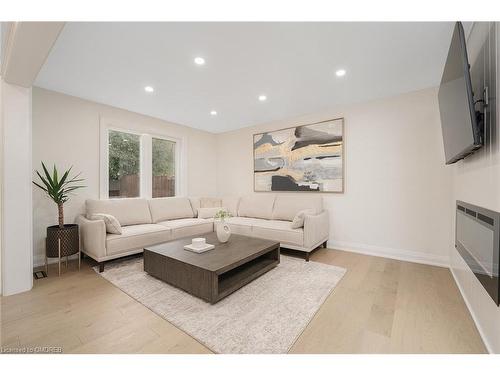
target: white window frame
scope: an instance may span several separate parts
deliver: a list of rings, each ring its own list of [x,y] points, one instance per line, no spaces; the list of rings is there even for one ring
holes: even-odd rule
[[[100,180],[99,184],[100,188],[100,199],[135,199],[133,198],[119,198],[109,197],[109,131],[115,131],[138,135],[140,136],[140,187],[139,198],[152,199],[152,138],[167,140],[176,143],[175,148],[175,196],[180,196],[185,195],[186,181],[185,182],[186,174],[182,172],[185,171],[186,151],[184,139],[164,134],[159,134],[152,132],[139,131],[131,124],[125,124],[122,122],[101,118],[100,121]]]

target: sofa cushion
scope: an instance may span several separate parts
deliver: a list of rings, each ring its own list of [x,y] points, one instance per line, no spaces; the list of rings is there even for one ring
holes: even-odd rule
[[[284,246],[288,244],[299,246],[303,246],[304,242],[304,233],[303,228],[293,229],[289,221],[273,220],[258,220],[252,224],[252,236],[260,238],[278,241]]]
[[[252,234],[252,226],[258,219],[253,218],[241,217],[231,217],[225,220],[229,225],[231,229],[232,233],[243,235],[251,236]]]
[[[199,208],[198,211],[198,218],[207,219],[212,218],[220,211],[227,211],[226,208],[222,207],[215,207],[211,208]]]
[[[298,212],[307,209],[313,210],[312,215],[319,214],[323,209],[323,200],[322,196],[307,195],[292,195],[284,194],[277,196],[275,201],[272,215],[272,219],[279,220],[285,220],[292,221]]]
[[[256,195],[247,196],[240,199],[238,211],[238,216],[255,218],[270,219],[272,218],[275,195]]]
[[[189,199],[185,197],[169,197],[167,198],[157,198],[148,200],[150,209],[153,223],[157,223],[162,221],[175,219],[188,218],[194,218],[194,213]]]
[[[222,200],[219,198],[215,198],[203,197],[205,198],[200,198],[200,208],[208,208],[221,207],[222,203]]]
[[[198,210],[200,207],[200,198],[198,197],[189,197],[190,202],[192,207],[193,213],[193,217],[197,217],[198,215]]]
[[[172,233],[171,229],[161,225],[155,224],[141,224],[139,225],[133,225],[122,227],[122,234],[108,234],[106,237],[106,255],[112,255],[142,248],[148,246],[172,240]]]
[[[258,219],[254,218],[244,217],[232,217],[225,219],[225,221],[230,224],[242,225],[249,226],[251,227],[254,223],[258,222]]]
[[[159,222],[158,225],[160,225],[170,229],[172,232],[172,238],[175,239],[183,237],[192,236],[213,232],[213,219],[189,218],[182,219],[178,219]]]
[[[142,224],[148,224],[152,223],[150,211],[147,200],[143,199],[129,198],[123,199],[95,200],[90,199],[86,201],[86,215],[89,220],[92,215],[100,213],[103,214],[108,214],[114,216],[119,221],[120,225],[124,226]]]
[[[231,214],[233,217],[238,216],[238,210],[240,198],[238,197],[223,197],[222,200],[222,206],[226,208]]]

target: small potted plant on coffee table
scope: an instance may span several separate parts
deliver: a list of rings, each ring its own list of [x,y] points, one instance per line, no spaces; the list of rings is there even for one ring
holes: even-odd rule
[[[55,257],[59,258],[59,276],[61,265],[61,257],[66,256],[66,266],[67,264],[67,256],[79,253],[79,233],[77,224],[64,224],[64,205],[68,200],[72,192],[76,190],[85,187],[78,184],[84,179],[78,178],[80,174],[73,177],[69,176],[72,168],[70,168],[61,175],[59,174],[54,164],[52,175],[48,170],[42,161],[43,175],[38,171],[36,172],[41,181],[41,184],[34,181],[32,183],[41,189],[57,204],[58,210],[58,225],[47,226],[46,251],[45,264],[47,273],[48,269],[47,257]]]

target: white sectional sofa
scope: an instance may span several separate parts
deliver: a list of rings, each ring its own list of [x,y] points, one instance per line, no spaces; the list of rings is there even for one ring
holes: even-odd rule
[[[329,235],[329,216],[327,211],[323,209],[323,201],[321,196],[291,195],[287,194],[277,195],[263,195],[257,194],[240,198],[237,203],[237,208],[226,203],[226,199],[222,199],[222,205],[228,209],[234,217],[227,219],[233,233],[279,241],[282,247],[297,250],[304,252],[307,261],[311,252],[321,245],[325,245]],[[304,210],[310,210],[309,214],[305,215],[304,226],[293,230],[291,224],[296,214]]]
[[[86,214],[76,218],[80,228],[82,252],[99,262],[101,273],[104,268],[104,262],[113,259],[142,252],[144,247],[188,236],[195,236],[214,231],[214,218],[198,218],[198,211],[204,201],[199,198],[171,197],[173,198],[86,200]],[[328,213],[324,210],[321,196],[256,194],[251,196],[218,198],[210,199],[213,206],[223,207],[233,215],[227,220],[233,233],[279,241],[282,247],[301,251],[305,253],[305,258],[309,261],[309,254],[318,247],[327,243],[329,231],[329,222]],[[122,234],[106,233],[106,226],[103,220],[89,220],[95,214],[105,214],[114,216],[122,227]],[[292,228],[292,222],[297,213],[306,210],[303,227]]]

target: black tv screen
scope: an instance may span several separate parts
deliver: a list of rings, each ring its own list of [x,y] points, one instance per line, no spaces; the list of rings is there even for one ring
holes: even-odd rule
[[[458,21],[455,26],[443,74],[438,95],[446,164],[454,163],[470,154],[482,146],[483,141],[474,106],[474,101],[464,32],[462,24]]]

